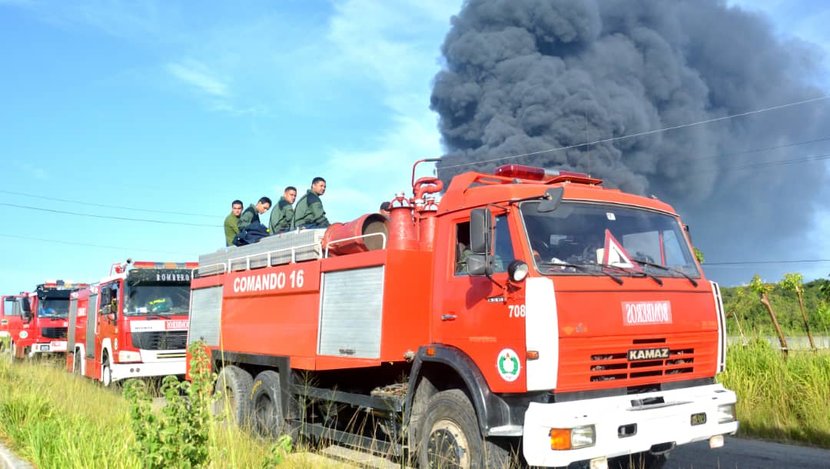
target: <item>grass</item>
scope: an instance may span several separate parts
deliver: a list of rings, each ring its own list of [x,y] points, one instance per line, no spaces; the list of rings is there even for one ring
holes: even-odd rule
[[[107,389],[89,380],[66,373],[62,367],[62,363],[45,361],[12,363],[4,359],[0,363],[0,439],[21,458],[30,462],[40,469],[57,468],[138,468],[144,466],[134,450],[136,441],[131,429],[129,402],[122,397],[119,389]],[[275,443],[254,438],[236,428],[211,421],[207,468],[262,468],[275,466]],[[336,468],[345,465],[304,452],[291,454],[279,465],[288,469],[325,467]]]
[[[727,371],[720,375],[720,381],[728,388],[736,392],[738,396],[737,412],[740,423],[739,435],[830,448],[830,351],[811,352],[807,351],[791,352],[786,356],[762,339],[755,339],[744,345],[733,345],[728,350]]]

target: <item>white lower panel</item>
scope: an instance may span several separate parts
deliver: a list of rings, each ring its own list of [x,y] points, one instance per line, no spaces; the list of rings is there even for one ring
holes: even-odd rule
[[[556,389],[557,382],[559,343],[558,315],[552,279],[536,277],[526,279],[526,315],[525,319],[526,339],[526,350],[539,352],[539,359],[527,361],[527,391]]]
[[[523,433],[523,453],[528,464],[532,466],[566,466],[572,462],[602,457],[620,456],[646,451],[656,444],[673,442],[679,445],[707,439],[712,436],[734,433],[738,427],[737,421],[718,425],[717,406],[736,403],[736,394],[717,384],[669,391],[600,398],[549,404],[531,403],[525,414]],[[550,428],[571,428],[594,424],[596,429],[596,444],[591,447],[574,450],[558,451],[550,449]],[[632,406],[632,400],[641,400],[662,397],[664,404],[641,407]],[[636,424],[636,434],[621,438],[618,434],[620,426]],[[706,424],[691,426],[691,415],[705,411],[707,418]]]
[[[111,365],[112,377],[113,382],[124,379],[133,378],[174,375],[184,375],[186,367],[185,358],[179,359],[172,359],[161,362],[149,363],[135,363],[115,364]]]

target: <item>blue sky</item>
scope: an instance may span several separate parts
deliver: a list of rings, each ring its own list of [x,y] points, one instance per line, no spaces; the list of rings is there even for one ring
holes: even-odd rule
[[[75,1],[0,0],[0,104],[0,160],[4,175],[0,195],[0,290],[5,294],[29,289],[44,280],[57,278],[93,281],[107,274],[111,263],[126,259],[187,261],[223,246],[221,223],[235,197],[249,203],[266,194],[276,200],[286,184],[304,189],[319,174],[329,181],[324,201],[331,220],[345,221],[377,208],[378,203],[407,188],[412,161],[442,154],[435,116],[428,108],[432,79],[440,67],[440,45],[461,0],[334,1],[288,0],[265,2],[195,2],[88,0]],[[734,2],[767,12],[781,36],[799,36],[825,49],[830,37],[824,25],[830,18],[819,1]],[[827,221],[807,241],[830,247],[820,231],[830,232]],[[826,276],[827,264],[801,270],[809,277]],[[82,214],[151,220],[137,221],[98,218]]]

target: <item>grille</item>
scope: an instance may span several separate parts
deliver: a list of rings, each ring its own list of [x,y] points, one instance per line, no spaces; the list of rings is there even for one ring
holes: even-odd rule
[[[147,350],[184,350],[186,346],[187,331],[148,331],[146,332],[135,332],[131,334],[132,343],[135,348]]]
[[[57,339],[65,339],[67,336],[67,327],[46,327],[41,329],[41,335],[46,338]]]
[[[654,359],[638,361],[628,361],[627,350],[622,352],[591,355],[590,381],[599,382],[654,377],[692,373],[694,370],[695,352],[694,348],[678,348],[669,350],[669,357],[664,359]],[[640,348],[647,348],[640,345]]]

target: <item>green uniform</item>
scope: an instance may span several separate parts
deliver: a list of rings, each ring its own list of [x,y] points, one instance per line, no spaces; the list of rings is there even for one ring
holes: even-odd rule
[[[291,203],[290,203],[283,197],[281,197],[276,206],[271,212],[269,226],[271,235],[291,230],[293,226],[294,210]]]
[[[323,228],[329,226],[329,222],[326,218],[322,203],[318,195],[309,189],[305,195],[297,202],[294,212],[294,227],[299,228],[303,227],[308,228]]]
[[[249,207],[244,210],[239,218],[238,223],[238,232],[245,228],[253,222],[260,223],[259,215],[256,209],[256,204],[250,204]]]
[[[238,222],[239,218],[232,213],[230,213],[226,218],[224,222],[224,229],[226,240],[226,246],[231,246],[234,238],[239,232]]]

